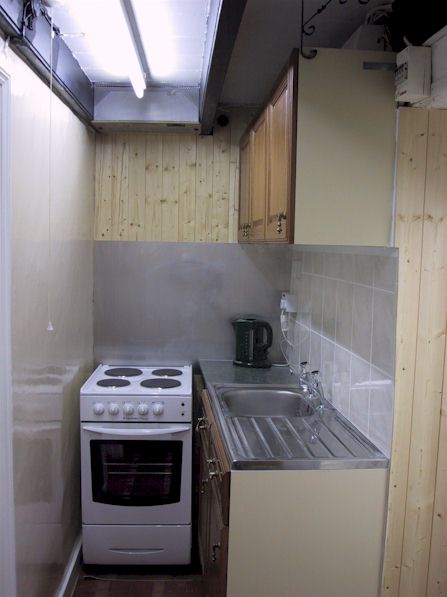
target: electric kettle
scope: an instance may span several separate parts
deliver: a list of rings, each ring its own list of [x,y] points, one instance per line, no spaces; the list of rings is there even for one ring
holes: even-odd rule
[[[268,322],[252,318],[240,318],[232,322],[236,335],[236,357],[233,362],[237,365],[246,367],[261,368],[267,368],[271,366],[271,363],[267,356],[268,350],[271,347],[273,338],[272,329]]]

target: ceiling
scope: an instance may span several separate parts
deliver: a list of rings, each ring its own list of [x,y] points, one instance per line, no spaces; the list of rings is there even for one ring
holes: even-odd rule
[[[301,0],[248,0],[226,76],[221,97],[221,103],[255,105],[261,103],[272,87],[276,78],[287,60],[293,48],[300,46],[301,11]],[[384,4],[384,0],[371,0],[365,5],[360,4],[359,0],[348,0],[344,5],[337,0],[332,1],[326,10],[316,17],[313,23],[316,28],[314,35],[304,38],[304,45],[315,47],[330,47],[339,48],[364,21],[366,14],[379,5]],[[327,0],[303,0],[305,20],[324,4],[328,4]]]
[[[199,87],[205,58],[207,30],[210,26],[210,0],[126,0],[132,7],[137,23],[137,33],[141,40],[144,56],[143,65],[147,86]],[[220,103],[256,105],[262,102],[293,49],[300,45],[301,0],[248,0],[234,47],[220,98]],[[124,0],[66,0],[64,5],[52,9],[55,23],[65,35],[64,40],[90,81],[97,85],[130,85],[128,66],[130,60],[123,46],[132,44],[128,31],[122,31]],[[313,35],[305,38],[305,44],[318,47],[340,47],[364,21],[366,14],[384,0],[371,0],[365,5],[356,0],[348,0],[342,5],[339,0],[326,0],[327,8],[313,21],[316,29]],[[304,14],[307,19],[322,6],[323,0],[305,0]]]
[[[25,0],[0,0],[0,29],[11,38],[17,51],[47,81],[51,70],[54,74],[54,90],[73,110],[89,122],[120,123],[193,126],[195,131],[200,120],[202,133],[211,133],[218,104],[255,106],[262,103],[293,49],[300,46],[302,1],[305,20],[318,12],[313,22],[316,31],[304,40],[304,46],[340,48],[365,20],[366,16],[384,0]],[[49,44],[51,15],[57,28],[55,42]],[[418,0],[393,0],[394,4]],[[25,18],[24,6],[31,7]],[[55,54],[51,62],[51,46]]]

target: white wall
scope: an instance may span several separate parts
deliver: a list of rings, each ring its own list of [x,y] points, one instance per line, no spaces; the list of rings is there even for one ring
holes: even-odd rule
[[[292,266],[291,291],[297,295],[297,314],[290,314],[288,335],[289,345],[289,359],[294,369],[298,369],[300,361],[308,361],[312,369],[321,370],[326,398],[383,451],[386,455],[390,456],[394,393],[394,354],[396,317],[397,259],[392,250],[348,248],[345,252],[330,250],[327,246],[298,252]]]
[[[52,242],[49,247],[48,139],[49,123],[49,90],[10,50],[0,56],[0,66],[11,75],[11,190],[12,216],[12,365],[13,387],[13,444],[17,581],[19,597],[48,597],[55,592],[80,529],[79,494],[79,387],[92,368],[93,245],[92,241],[94,173],[94,136],[55,96],[53,102],[53,172],[51,220]],[[47,331],[48,313],[48,297],[54,331]]]

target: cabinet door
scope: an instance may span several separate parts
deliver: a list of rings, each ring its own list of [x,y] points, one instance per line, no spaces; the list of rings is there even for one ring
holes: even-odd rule
[[[251,148],[250,163],[251,176],[250,181],[249,240],[264,240],[265,236],[265,212],[267,193],[268,160],[267,114],[265,110],[255,124],[251,132],[250,144]]]
[[[200,558],[204,575],[206,575],[208,566],[210,510],[210,492],[211,488],[209,474],[209,435],[208,425],[206,419],[202,416],[199,420],[197,427],[198,431],[199,469],[199,473],[198,478],[199,482],[198,515],[198,542]]]
[[[239,209],[238,242],[248,242],[249,218],[250,190],[250,135],[248,134],[241,140],[240,147],[240,188]]]
[[[266,240],[273,241],[283,241],[291,240],[293,231],[292,202],[292,196],[294,192],[292,176],[292,164],[295,168],[294,160],[293,141],[295,137],[294,82],[294,65],[288,71],[278,87],[267,108],[269,139],[268,137],[269,153],[269,164],[268,187],[266,217]]]
[[[302,244],[389,246],[392,214],[395,152],[396,113],[394,97],[394,73],[387,68],[394,59],[394,54],[383,52],[320,48],[314,60],[299,59],[298,128],[297,149],[295,242]]]
[[[228,527],[224,525],[221,516],[221,507],[219,497],[212,487],[210,494],[210,505],[208,561],[209,565],[207,572],[207,591],[208,597],[226,597],[227,573],[228,551]]]

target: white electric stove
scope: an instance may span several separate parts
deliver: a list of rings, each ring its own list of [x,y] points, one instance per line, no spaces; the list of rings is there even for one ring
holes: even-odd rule
[[[137,367],[114,365],[99,365],[81,389],[81,467],[82,489],[83,555],[86,564],[145,564],[186,564],[190,562],[191,534],[192,393],[192,365]]]

